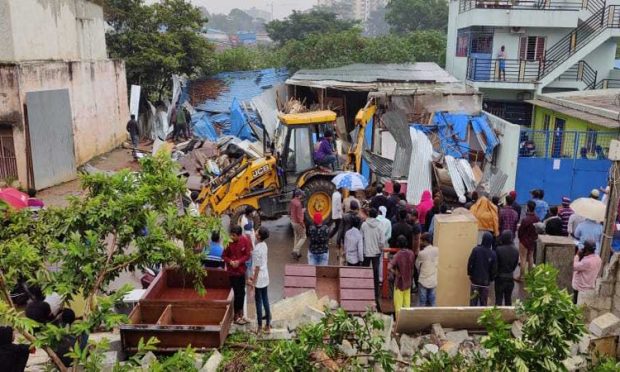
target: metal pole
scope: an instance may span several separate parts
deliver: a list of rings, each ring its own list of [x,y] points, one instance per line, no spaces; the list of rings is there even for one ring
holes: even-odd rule
[[[611,245],[617,216],[618,204],[620,197],[620,161],[613,161],[610,172],[609,189],[609,193],[606,216],[604,224],[604,233],[601,245],[601,258],[604,264],[608,262],[611,254]]]

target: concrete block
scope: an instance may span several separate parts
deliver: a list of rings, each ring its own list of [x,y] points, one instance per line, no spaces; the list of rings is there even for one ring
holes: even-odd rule
[[[447,332],[445,335],[448,341],[450,341],[456,344],[457,346],[469,337],[468,331],[466,330],[459,330],[461,331],[457,331]]]
[[[308,305],[307,305],[305,309],[304,314],[312,319],[315,319],[319,320],[325,317],[325,313],[322,311],[312,306]]]
[[[272,319],[293,319],[300,316],[303,314],[307,305],[314,307],[319,300],[314,290],[310,290],[292,297],[281,300],[271,305]]]
[[[620,325],[620,319],[612,313],[606,313],[596,318],[590,323],[589,328],[590,333],[598,337],[601,337],[613,334],[617,330]]]
[[[351,357],[357,354],[357,351],[347,339],[343,340],[342,344],[338,345],[338,349],[345,355],[348,357]]]
[[[201,372],[216,372],[223,359],[223,357],[219,351],[218,350],[214,350],[213,354],[211,355],[200,371]]]
[[[401,357],[400,350],[399,346],[397,342],[394,338],[391,338],[390,342],[390,346],[389,348],[390,352],[394,355],[396,359],[400,359]]]
[[[443,343],[447,340],[446,335],[440,323],[433,323],[431,327],[431,334],[435,336],[437,340],[438,341]]]
[[[590,346],[591,340],[594,338],[589,334],[584,334],[579,342],[579,345],[578,349],[579,353],[584,354],[589,353]]]
[[[403,334],[400,339],[400,351],[402,356],[406,358],[412,357],[417,351],[421,342],[421,337],[413,338],[405,334]]]
[[[516,338],[521,338],[522,336],[522,329],[523,325],[522,322],[517,320],[518,321],[513,322],[512,324],[511,331],[512,335]]]
[[[586,361],[583,357],[579,356],[572,356],[563,361],[563,363],[568,372],[574,371],[578,371],[582,368],[586,367]]]
[[[146,367],[150,366],[150,365],[153,361],[157,360],[157,358],[152,351],[148,351],[141,360],[141,366]]]
[[[439,347],[437,345],[433,344],[425,344],[422,349],[422,352],[425,354],[435,354],[439,351]]]
[[[447,341],[441,346],[440,350],[446,352],[449,356],[454,357],[458,353],[459,349],[459,344],[451,341]]]
[[[383,321],[384,326],[383,330],[379,331],[375,331],[375,335],[381,336],[384,340],[384,344],[383,349],[385,350],[389,350],[390,342],[391,335],[394,321],[391,316],[383,314],[377,313],[376,315],[379,319]]]

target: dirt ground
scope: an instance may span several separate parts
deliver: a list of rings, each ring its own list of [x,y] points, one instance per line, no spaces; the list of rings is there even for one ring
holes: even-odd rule
[[[302,251],[302,258],[298,261],[294,260],[290,255],[293,244],[293,236],[288,215],[276,220],[262,222],[263,226],[269,228],[271,234],[267,242],[269,250],[269,261],[268,265],[270,277],[269,294],[269,301],[273,303],[283,298],[284,278],[284,269],[286,264],[295,263],[307,263],[307,241]],[[120,148],[97,158],[89,162],[92,166],[105,171],[115,171],[126,168],[138,170],[139,166],[132,156],[130,150]],[[81,195],[79,181],[75,180],[70,182],[41,191],[38,195],[48,206],[63,206],[67,205],[66,197],[71,196],[77,196]],[[111,284],[110,289],[117,288],[128,283],[139,289],[142,272],[125,272]],[[255,314],[253,294],[248,292],[248,316]],[[523,286],[516,282],[515,289],[513,293],[513,298],[523,298]],[[330,246],[330,265],[337,265],[337,259],[336,250]],[[494,291],[492,287],[488,303],[494,303]],[[417,296],[415,293],[412,297],[412,306],[417,305]]]

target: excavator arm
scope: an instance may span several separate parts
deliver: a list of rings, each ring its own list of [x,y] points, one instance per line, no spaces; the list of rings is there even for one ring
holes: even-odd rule
[[[345,169],[357,172],[361,172],[362,162],[362,157],[365,146],[365,130],[368,123],[375,115],[377,108],[373,100],[369,100],[365,107],[357,112],[355,119],[355,124],[358,129],[357,137],[349,150]]]

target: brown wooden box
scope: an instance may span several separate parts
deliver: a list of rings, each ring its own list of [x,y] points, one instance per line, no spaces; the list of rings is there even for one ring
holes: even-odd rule
[[[196,349],[218,347],[222,346],[229,332],[233,315],[232,303],[233,295],[226,272],[219,269],[207,269],[207,276],[203,282],[206,289],[205,295],[200,295],[194,288],[195,281],[174,269],[166,269],[160,272],[137,305],[129,315],[129,324],[120,326],[121,341],[124,351],[135,352],[141,338],[146,342],[150,337],[155,337],[160,341],[157,345],[157,352],[171,352],[185,348],[190,345]]]

